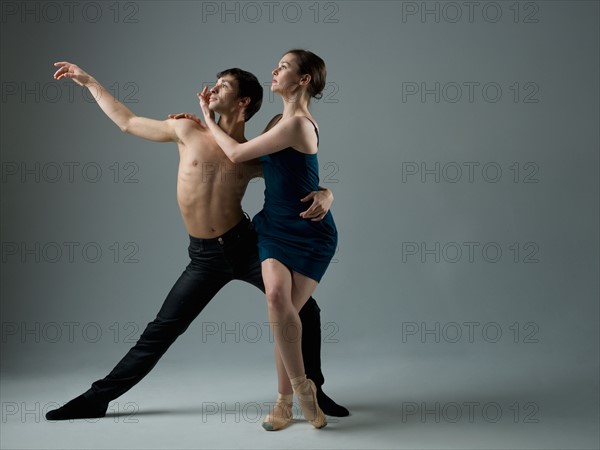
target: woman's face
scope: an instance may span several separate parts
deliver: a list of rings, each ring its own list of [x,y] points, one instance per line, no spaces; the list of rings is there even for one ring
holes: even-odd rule
[[[273,77],[271,88],[271,91],[283,95],[284,93],[291,94],[299,87],[300,75],[294,54],[285,54],[278,64],[277,68],[272,71]]]

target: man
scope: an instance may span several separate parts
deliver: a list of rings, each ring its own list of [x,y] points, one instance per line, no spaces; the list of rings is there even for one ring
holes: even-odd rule
[[[93,383],[91,389],[61,407],[46,414],[47,420],[62,420],[104,417],[109,403],[130,389],[149,373],[169,347],[184,331],[223,286],[233,279],[244,280],[264,291],[254,230],[249,219],[242,210],[241,201],[250,180],[261,174],[258,160],[240,164],[231,163],[216,143],[210,131],[200,123],[192,120],[170,120],[161,121],[136,116],[126,106],[119,102],[95,79],[76,65],[66,62],[59,62],[54,65],[59,67],[54,76],[57,80],[68,78],[89,89],[105,114],[125,132],[153,141],[177,143],[180,156],[177,187],[177,197],[182,217],[190,238],[189,252],[190,262],[169,293],[155,319],[149,323],[137,342],[106,377]],[[217,75],[218,81],[211,91],[211,108],[220,114],[219,126],[239,142],[245,142],[244,125],[260,108],[262,101],[262,88],[254,75],[239,69],[230,69]],[[318,404],[327,415],[346,416],[349,411],[332,400],[320,389],[324,381],[320,366],[320,310],[312,297],[300,312],[303,328],[302,345],[307,375],[318,387]],[[302,200],[314,202],[301,216],[318,221],[327,213],[333,197],[328,190],[311,193]]]

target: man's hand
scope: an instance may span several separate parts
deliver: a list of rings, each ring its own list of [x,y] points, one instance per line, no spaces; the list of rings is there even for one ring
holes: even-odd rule
[[[206,85],[202,92],[197,94],[198,95],[200,107],[203,113],[206,122],[210,121],[208,120],[214,121],[215,115],[213,111],[209,107],[210,96],[211,94]]]
[[[85,86],[94,80],[90,75],[76,65],[65,61],[54,63],[54,67],[55,66],[61,67],[55,72],[54,77],[55,79],[60,80],[64,78],[69,78],[81,86]]]
[[[206,128],[206,126],[196,115],[189,113],[181,113],[177,114],[169,114],[168,117],[170,119],[188,119],[193,121],[200,125],[201,127]]]
[[[334,198],[330,189],[323,189],[325,190],[314,191],[310,193],[305,197],[301,199],[301,202],[307,202],[312,200],[311,206],[305,211],[299,214],[303,219],[310,219],[313,221],[319,221],[323,219],[329,210],[333,202]]]

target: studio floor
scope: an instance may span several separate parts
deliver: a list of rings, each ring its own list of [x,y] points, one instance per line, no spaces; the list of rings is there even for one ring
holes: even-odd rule
[[[286,449],[599,449],[598,381],[593,368],[578,368],[547,364],[528,374],[486,363],[484,356],[459,358],[404,358],[400,360],[381,355],[362,358],[359,367],[351,359],[330,362],[326,368],[326,392],[351,410],[351,417],[329,419],[328,427],[315,430],[302,417],[294,404],[295,424],[280,432],[266,432],[260,426],[263,416],[274,399],[271,367],[267,361],[251,365],[245,360],[219,360],[195,364],[172,360],[163,362],[140,384],[110,405],[104,419],[51,422],[44,420],[45,412],[58,406],[87,389],[90,382],[98,378],[100,368],[87,366],[65,373],[55,368],[46,374],[42,369],[28,376],[4,373],[1,382],[2,404],[1,449]]]

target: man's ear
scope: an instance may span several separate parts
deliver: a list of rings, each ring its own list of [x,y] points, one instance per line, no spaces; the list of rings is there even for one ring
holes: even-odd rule
[[[240,106],[248,107],[251,101],[250,97],[242,97],[244,98],[240,98],[239,103]]]

